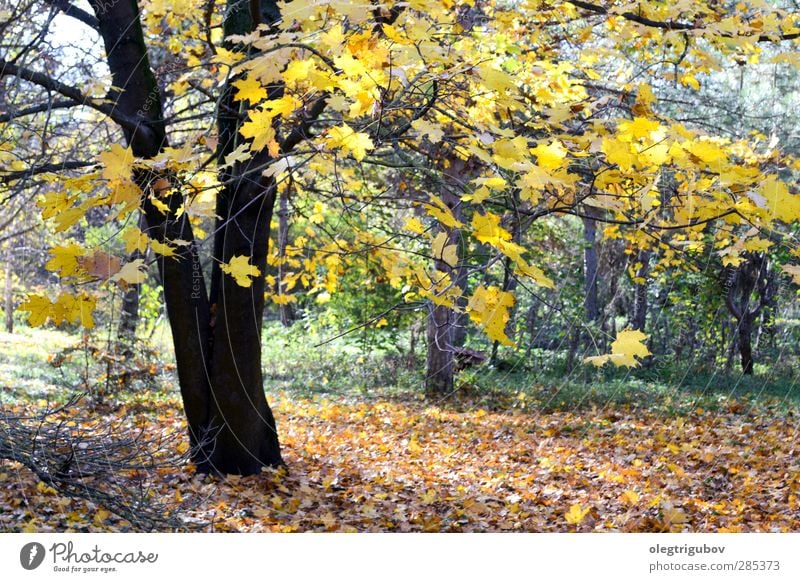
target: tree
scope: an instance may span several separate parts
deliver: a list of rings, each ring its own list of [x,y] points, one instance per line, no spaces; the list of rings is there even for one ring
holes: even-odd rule
[[[104,97],[43,73],[13,57],[0,61],[4,77],[16,77],[29,94],[31,83],[65,100],[65,107],[83,106],[107,117],[121,129],[128,147],[106,147],[95,159],[35,164],[3,174],[4,184],[59,170],[76,170],[38,203],[63,233],[93,210],[103,209],[109,220],[122,220],[141,207],[146,228],[125,230],[127,251],[154,249],[174,340],[179,379],[196,461],[201,470],[248,474],[282,462],[274,419],[264,396],[259,337],[265,302],[270,226],[278,192],[290,179],[299,199],[325,200],[338,220],[378,203],[392,206],[401,220],[388,232],[349,224],[346,234],[326,227],[324,211],[309,216],[303,276],[282,273],[277,295],[284,302],[291,278],[305,280],[303,292],[320,298],[335,291],[348,255],[373,258],[406,308],[432,305],[439,315],[430,344],[451,355],[454,314],[461,311],[497,346],[514,346],[513,314],[520,289],[556,287],[545,260],[537,265],[522,239],[527,228],[544,218],[575,217],[596,222],[606,240],[620,240],[638,288],[633,327],[645,327],[648,274],[710,247],[735,261],[766,231],[779,239],[800,217],[800,203],[786,182],[794,161],[752,139],[727,139],[669,117],[660,108],[658,95],[669,82],[696,91],[715,63],[737,57],[751,45],[795,41],[800,35],[796,14],[754,10],[745,17],[717,2],[687,7],[644,1],[635,13],[619,2],[606,7],[584,2],[473,3],[459,8],[430,0],[387,6],[331,1],[279,4],[265,0],[254,13],[244,0],[230,0],[223,17],[212,2],[167,10],[161,1],[122,0],[111,5],[93,0],[94,16],[59,3],[58,7],[101,33],[111,80]],[[51,299],[34,293],[23,306],[31,323],[71,321],[91,325],[95,299],[84,286]],[[407,184],[421,173],[447,183],[447,167],[431,161],[431,145],[446,144],[454,159],[471,165],[460,200],[446,200],[436,189],[409,200]],[[49,264],[66,282],[85,283],[93,277],[76,259],[99,254],[71,243],[54,246]],[[609,355],[592,360],[632,366],[645,352],[642,329],[621,331]],[[138,258],[94,277],[105,284],[136,285],[145,267]],[[179,63],[161,88],[150,60],[158,57],[163,63]],[[196,202],[210,193],[215,211],[200,215]],[[640,69],[625,82],[621,62],[633,62]],[[210,240],[211,272],[200,268]],[[445,391],[452,380],[445,360],[443,383]],[[587,309],[593,312],[590,270]]]

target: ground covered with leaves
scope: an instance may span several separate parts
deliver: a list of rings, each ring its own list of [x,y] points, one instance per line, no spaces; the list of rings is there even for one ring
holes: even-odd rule
[[[797,418],[794,411],[775,404],[754,406],[731,398],[710,410],[697,407],[673,415],[620,404],[543,412],[535,403],[516,400],[494,408],[483,408],[466,396],[433,404],[411,398],[384,400],[335,399],[284,394],[273,397],[287,467],[248,477],[221,478],[196,475],[190,463],[127,475],[154,502],[169,509],[181,529],[208,531],[293,531],[506,532],[624,531],[763,532],[800,530],[800,456],[797,449]],[[0,463],[0,529],[7,531],[130,531],[130,524],[98,504],[64,497],[15,463]],[[168,444],[165,456],[187,449],[179,403],[175,398],[142,393],[124,404],[106,404],[90,412],[95,420],[117,424]],[[36,403],[15,409],[36,409]]]

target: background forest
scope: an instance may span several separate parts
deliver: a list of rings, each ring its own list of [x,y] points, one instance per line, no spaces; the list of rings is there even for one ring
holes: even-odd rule
[[[798,149],[800,145],[800,8],[792,1],[627,2],[432,0],[403,2],[152,0],[0,0],[0,271],[5,333],[0,334],[0,528],[7,531],[797,531],[800,524],[800,464],[796,452],[800,345]]]

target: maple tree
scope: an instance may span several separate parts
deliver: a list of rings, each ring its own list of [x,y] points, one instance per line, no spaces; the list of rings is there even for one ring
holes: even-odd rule
[[[363,260],[398,295],[398,306],[426,308],[429,313],[429,392],[446,394],[452,389],[457,328],[469,320],[496,345],[514,346],[510,332],[521,289],[551,290],[560,284],[524,239],[534,225],[548,219],[578,217],[635,258],[627,269],[636,288],[638,315],[611,345],[611,354],[588,357],[589,363],[634,366],[651,351],[643,344],[648,281],[668,270],[690,269],[687,256],[713,249],[725,267],[741,267],[751,254],[775,246],[787,250],[782,269],[797,282],[795,227],[800,215],[800,200],[789,184],[799,162],[759,136],[731,139],[671,118],[659,102],[670,84],[697,92],[709,74],[738,59],[757,62],[765,45],[777,47],[769,59],[791,63],[800,25],[796,12],[755,2],[737,4],[681,2],[595,3],[574,1],[464,2],[417,0],[395,5],[323,1],[205,3],[125,0],[112,4],[91,0],[94,15],[60,2],[52,6],[98,31],[109,76],[99,82],[50,76],[25,63],[27,48],[0,60],[3,78],[16,77],[22,94],[59,95],[59,107],[77,107],[115,123],[125,138],[85,160],[21,161],[7,148],[1,149],[4,185],[41,176],[50,186],[36,204],[57,233],[68,233],[93,211],[122,226],[127,260],[71,240],[55,245],[45,266],[67,286],[56,295],[33,292],[21,306],[31,325],[70,323],[92,328],[97,301],[86,282],[127,289],[144,281],[145,260],[134,253],[155,252],[175,348],[179,380],[195,463],[204,471],[251,474],[282,462],[275,422],[262,388],[260,330],[266,302],[285,306],[303,295],[322,305],[338,292],[348,271]],[[290,242],[270,244],[275,200],[288,195],[305,212]],[[9,12],[8,24],[31,32],[20,19],[25,7]],[[392,209],[393,215],[368,223],[377,206]],[[577,524],[587,513],[581,505],[570,507],[570,520]],[[159,81],[155,62],[168,69]]]

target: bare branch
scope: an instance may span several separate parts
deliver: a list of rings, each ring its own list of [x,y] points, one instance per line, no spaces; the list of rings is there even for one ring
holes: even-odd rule
[[[40,86],[48,90],[62,95],[76,102],[87,106],[103,113],[122,127],[132,132],[150,131],[148,127],[139,120],[124,115],[117,109],[113,103],[104,102],[85,95],[77,88],[60,82],[44,74],[8,62],[0,58],[0,77],[7,75],[15,76]]]
[[[65,170],[74,169],[78,169],[94,165],[96,162],[72,161],[65,161],[63,162],[39,165],[23,170],[0,174],[0,183],[9,183],[17,180],[26,179],[36,175],[47,173],[53,173]]]
[[[638,23],[652,28],[656,28],[669,31],[701,31],[705,28],[700,25],[684,22],[670,20],[666,21],[657,21],[632,12],[628,11],[617,15],[629,21]],[[567,0],[567,2],[575,6],[596,14],[607,15],[611,13],[608,8],[580,0]],[[800,33],[788,33],[784,34],[763,34],[755,37],[758,42],[771,42],[796,39],[800,37]],[[750,38],[746,35],[720,34],[715,35],[725,38]]]
[[[43,112],[48,112],[54,109],[68,108],[80,105],[78,102],[71,100],[62,100],[58,101],[49,101],[48,103],[30,107],[15,112],[11,112],[4,114],[0,114],[0,123],[6,123],[14,119]]]
[[[46,2],[61,10],[64,14],[80,21],[92,28],[96,30],[99,28],[99,23],[96,17],[89,13],[73,5],[67,0],[46,0]]]

